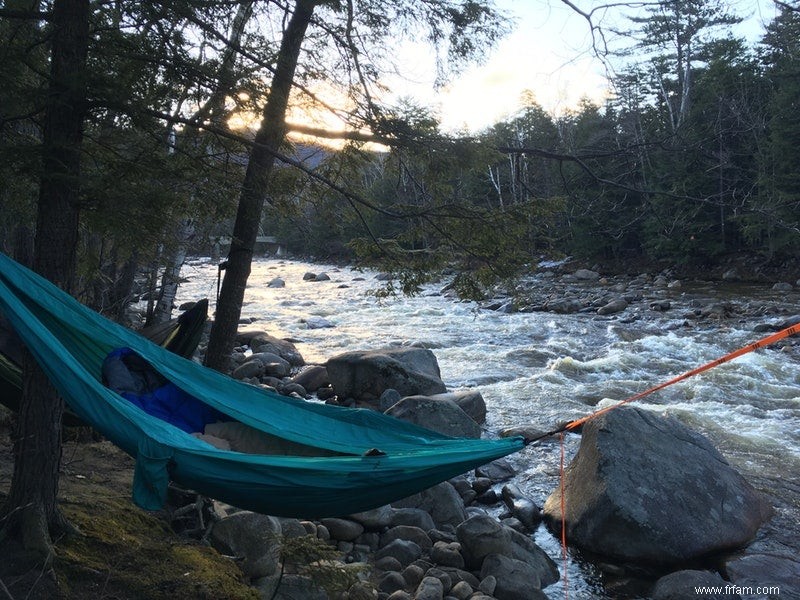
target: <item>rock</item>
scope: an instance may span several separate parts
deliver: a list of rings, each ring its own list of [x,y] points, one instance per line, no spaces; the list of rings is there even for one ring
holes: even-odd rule
[[[482,579],[478,587],[479,591],[490,596],[494,594],[496,587],[497,583],[496,578],[492,575],[488,575]]]
[[[374,560],[373,565],[376,569],[383,571],[391,571],[395,572],[403,569],[403,566],[398,559],[392,556],[382,556],[381,558]]]
[[[533,501],[523,495],[517,486],[511,484],[503,486],[501,494],[504,502],[513,516],[517,518],[526,527],[531,529],[538,525],[541,520],[541,514],[540,510]]]
[[[725,565],[725,573],[730,581],[741,587],[773,586],[780,589],[780,595],[775,595],[774,598],[800,598],[800,563],[795,556],[784,556],[772,554],[751,554],[730,559]]]
[[[386,389],[381,395],[379,399],[379,410],[383,412],[387,411],[402,399],[402,396],[396,390],[392,389]]]
[[[351,397],[361,400],[372,400],[378,398],[387,389],[396,389],[403,397],[417,394],[428,395],[446,392],[444,384],[441,379],[438,363],[430,350],[422,348],[405,348],[388,348],[380,350],[347,352],[329,359],[326,366],[335,391],[341,397]]]
[[[398,590],[386,597],[386,600],[413,600],[413,596],[409,593],[403,590]]]
[[[566,472],[567,537],[579,548],[617,559],[666,565],[686,562],[695,558],[740,547],[747,543],[771,512],[763,498],[727,463],[706,438],[687,428],[675,419],[629,407],[615,410],[591,420],[584,426],[580,448]],[[560,522],[560,486],[547,500],[543,511],[553,524]]]
[[[428,512],[422,509],[416,508],[395,508],[393,512],[390,523],[391,526],[407,526],[416,527],[426,532],[435,529],[436,525]]]
[[[313,365],[305,368],[292,377],[291,381],[300,385],[306,390],[310,392],[314,392],[323,387],[327,386],[330,382],[326,368],[319,365]]]
[[[284,288],[286,284],[284,280],[278,277],[277,277],[268,282],[267,287],[270,288]]]
[[[474,588],[470,584],[465,581],[460,581],[453,586],[448,594],[457,600],[467,600],[474,592]]]
[[[420,566],[416,564],[412,564],[402,570],[402,574],[409,587],[416,588],[422,580],[425,574],[425,570]]]
[[[399,419],[412,423],[436,432],[455,437],[480,438],[482,432],[480,426],[452,400],[416,395],[406,397],[392,406],[384,413]]]
[[[478,424],[484,424],[486,420],[487,410],[485,401],[479,390],[469,389],[432,395],[431,398],[437,400],[451,400]]]
[[[265,373],[265,365],[259,360],[253,360],[251,359],[237,367],[232,373],[231,376],[235,379],[241,380],[259,377]]]
[[[437,579],[442,585],[443,591],[449,591],[452,586],[452,581],[448,573],[442,569],[435,567],[430,567],[425,573],[425,577],[431,577]]]
[[[401,591],[406,587],[406,582],[400,573],[393,571],[388,571],[381,579],[378,586],[378,590],[391,595],[390,597],[394,598],[393,592]],[[409,595],[404,597],[412,598]]]
[[[320,282],[329,281],[331,280],[330,276],[326,273],[323,272],[316,275],[313,279],[314,282]]]
[[[507,527],[502,528],[508,532],[509,539],[511,544],[509,549],[504,554],[521,561],[531,566],[537,574],[543,588],[557,582],[560,578],[559,570],[555,563],[533,540],[531,536]]]
[[[434,577],[424,577],[417,588],[414,596],[415,600],[442,600],[444,592],[443,586],[441,581]]]
[[[306,324],[307,329],[315,329],[334,328],[335,324],[329,320],[319,316],[310,316],[300,321]]]
[[[347,594],[346,596],[348,600],[378,600],[378,592],[368,583],[359,581],[355,583],[347,590]]]
[[[793,285],[788,282],[778,282],[773,285],[771,289],[775,291],[784,292],[788,292],[793,289]]]
[[[317,276],[315,273],[311,272],[306,272],[303,276],[303,280],[306,281],[313,281]]]
[[[396,540],[402,540],[411,541],[418,545],[424,551],[428,551],[432,548],[433,544],[427,533],[423,530],[417,527],[412,526],[400,525],[391,528],[381,535],[380,542],[380,546],[385,546]]]
[[[364,526],[352,520],[337,518],[324,518],[320,521],[328,530],[332,539],[343,541],[355,541],[364,531]]]
[[[421,509],[429,513],[437,527],[445,525],[456,527],[466,519],[466,512],[462,501],[457,491],[449,482],[442,482],[419,493],[393,503],[392,506],[399,508],[416,508]]]
[[[516,473],[516,472],[511,464],[507,459],[501,458],[476,468],[475,472],[478,477],[486,477],[493,481],[503,481],[512,478]]]
[[[496,581],[494,596],[499,600],[546,600],[546,596],[541,590],[541,583],[533,567],[521,561],[499,554],[490,554],[483,560],[479,576],[483,579],[492,576]]]
[[[402,566],[406,566],[419,558],[422,554],[422,550],[419,545],[411,541],[399,539],[395,539],[377,551],[375,555],[376,560],[386,557],[391,557],[396,559]]]
[[[581,301],[574,299],[566,298],[562,299],[549,300],[544,304],[544,309],[559,314],[572,314],[580,311],[583,307],[583,303]]]
[[[282,530],[280,523],[277,518],[247,511],[240,511],[224,518],[214,524],[209,540],[212,546],[222,554],[241,558],[240,567],[247,577],[255,579],[276,575],[278,571]]]
[[[607,315],[616,313],[624,311],[628,306],[628,302],[622,298],[618,298],[611,301],[597,309],[597,313],[601,315]]]
[[[500,437],[522,437],[528,440],[538,440],[543,439],[542,436],[547,432],[539,428],[536,425],[530,424],[528,425],[520,425],[504,429],[499,434]]]
[[[456,530],[458,540],[461,544],[461,550],[467,568],[475,570],[480,569],[486,557],[493,554],[503,555],[525,562],[531,566],[537,574],[537,581],[547,582],[546,586],[558,580],[558,572],[556,566],[538,546],[528,537],[502,525],[493,518],[487,515],[476,515],[459,525]]]
[[[689,598],[700,600],[741,600],[741,596],[737,593],[733,593],[734,586],[722,579],[719,574],[708,571],[688,570],[674,572],[659,579],[653,589],[652,594],[652,600],[683,600]],[[708,592],[704,593],[698,593],[699,587],[712,588],[721,588],[719,593]],[[732,592],[726,592],[726,585]]]
[[[438,565],[448,567],[459,569],[463,569],[465,565],[464,559],[460,552],[461,547],[459,543],[455,542],[449,542],[438,541],[433,546],[430,552],[431,560]]]
[[[279,356],[287,361],[293,366],[301,366],[305,364],[303,357],[291,342],[274,337],[262,331],[256,330],[242,330],[237,333],[237,343],[247,344],[255,352],[271,352]]]
[[[367,530],[378,531],[388,527],[392,522],[395,510],[390,506],[387,505],[370,510],[349,515],[349,518],[363,525]]]
[[[303,386],[295,383],[290,382],[288,383],[279,383],[276,387],[282,395],[291,396],[293,395],[300,398],[304,398],[307,396],[307,392]]]
[[[283,574],[276,594],[273,600],[328,600],[327,594],[313,582],[311,578],[305,576],[294,574]]]
[[[290,363],[277,354],[270,352],[264,352],[262,351],[251,354],[250,360],[259,360],[264,366],[266,375],[277,377],[284,377],[288,375],[291,369]]]
[[[600,274],[594,271],[587,269],[579,269],[572,274],[574,278],[580,281],[586,281],[591,282],[600,280]]]

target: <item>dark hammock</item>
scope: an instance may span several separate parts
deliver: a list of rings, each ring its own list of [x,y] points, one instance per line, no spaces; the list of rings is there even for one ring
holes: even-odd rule
[[[388,504],[524,447],[523,438],[489,439],[465,439],[448,437],[367,409],[348,409],[283,396],[235,380],[176,355],[95,313],[49,282],[0,253],[0,309],[74,412],[135,459],[133,500],[147,510],[162,507],[170,480],[206,495],[242,508],[273,515],[311,518],[349,514]],[[101,364],[111,349],[127,346],[147,360],[165,379],[209,406],[244,424],[289,441],[337,453],[333,456],[256,455],[221,450],[145,412],[101,383]]]

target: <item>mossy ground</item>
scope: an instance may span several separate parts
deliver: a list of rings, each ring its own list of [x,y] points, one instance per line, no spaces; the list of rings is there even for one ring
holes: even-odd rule
[[[198,599],[257,599],[257,592],[245,583],[237,565],[208,546],[182,538],[172,532],[165,521],[136,507],[130,499],[133,461],[108,442],[89,442],[67,441],[64,447],[60,484],[60,505],[68,520],[80,530],[80,535],[63,536],[55,542],[56,556],[51,570],[32,567],[12,558],[18,549],[6,541],[0,555],[0,596],[12,598],[85,600],[100,599],[191,600]],[[0,450],[0,504],[4,500],[10,484],[13,462],[7,418],[0,422]]]

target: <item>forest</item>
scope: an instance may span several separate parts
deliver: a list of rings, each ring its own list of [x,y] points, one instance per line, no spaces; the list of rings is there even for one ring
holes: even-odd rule
[[[315,131],[298,139],[290,132],[310,129],[289,121],[268,191],[258,229],[300,255],[368,262],[417,277],[446,265],[464,267],[486,280],[513,275],[542,255],[568,255],[592,261],[668,262],[706,267],[733,253],[745,253],[760,263],[781,265],[800,251],[798,199],[800,16],[797,3],[779,3],[778,13],[755,48],[730,35],[729,27],[740,19],[719,2],[693,0],[655,3],[627,21],[628,48],[613,55],[596,49],[616,70],[609,77],[610,98],[601,107],[587,100],[558,116],[547,113],[536,101],[535,90],[522,94],[518,113],[475,135],[442,134],[436,113],[410,101],[389,106],[380,104],[380,79],[391,37],[420,31],[448,53],[441,66],[453,72],[485,51],[504,33],[502,16],[483,3],[465,3],[460,26],[446,14],[382,10],[379,6],[320,3],[301,50],[289,102],[314,111],[331,111],[344,118],[349,134]],[[224,2],[90,3],[80,184],[77,294],[95,308],[117,316],[131,296],[134,274],[147,272],[152,290],[167,289],[187,251],[209,254],[214,239],[230,236],[257,123],[276,76],[275,59],[288,9],[279,3]],[[45,14],[26,14],[31,2],[6,2],[2,12],[2,72],[0,230],[3,250],[18,257],[31,256],[40,171],[50,23]],[[329,105],[313,93],[323,83],[342,89],[343,107]],[[362,33],[348,33],[348,11],[357,9]],[[151,310],[151,318],[166,319],[167,302]],[[327,137],[346,137],[333,147]]]

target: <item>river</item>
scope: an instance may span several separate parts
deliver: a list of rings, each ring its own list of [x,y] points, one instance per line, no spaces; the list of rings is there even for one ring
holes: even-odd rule
[[[344,351],[379,348],[391,344],[421,343],[433,350],[439,362],[442,378],[449,389],[478,388],[488,404],[487,436],[519,424],[533,424],[543,430],[629,396],[766,336],[755,328],[800,314],[800,289],[779,293],[768,286],[740,286],[684,283],[679,289],[644,290],[654,298],[671,300],[673,309],[661,312],[648,310],[648,298],[617,315],[599,316],[595,313],[555,314],[546,312],[504,313],[482,309],[476,302],[461,302],[440,293],[445,282],[426,286],[418,296],[377,299],[371,292],[383,286],[371,271],[274,259],[255,260],[241,316],[275,336],[293,339],[307,363],[321,363]],[[766,490],[778,508],[777,516],[763,529],[755,543],[761,550],[795,554],[800,550],[800,506],[794,481],[800,481],[800,348],[796,339],[749,354],[667,388],[636,403],[644,408],[673,415],[708,436],[729,461],[760,489]],[[528,448],[510,458],[519,472],[515,483],[540,506],[558,483],[559,448],[554,444]],[[631,592],[612,591],[614,582],[598,567],[571,553],[568,566],[569,596],[575,600],[631,596]],[[215,298],[218,268],[206,259],[195,259],[184,267],[178,302],[205,297]],[[536,541],[560,564],[558,541],[542,526],[535,534]],[[733,308],[728,315],[693,319],[699,307],[716,302]],[[554,277],[531,276],[528,287],[553,288]],[[332,281],[314,282],[302,280],[305,272],[327,273]],[[545,589],[548,598],[564,598],[562,582]],[[579,435],[568,435],[567,458],[578,449]],[[285,288],[267,287],[276,276],[285,281]]]

